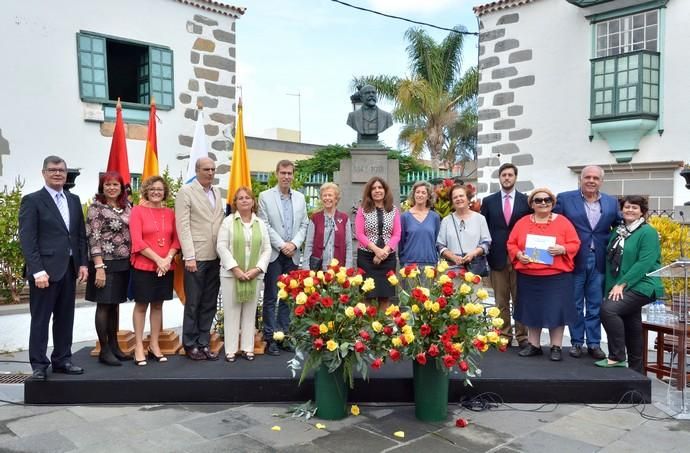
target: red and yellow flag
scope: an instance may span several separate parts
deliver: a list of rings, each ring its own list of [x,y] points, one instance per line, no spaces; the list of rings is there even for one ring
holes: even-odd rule
[[[145,150],[144,165],[142,175],[142,181],[151,176],[155,176],[159,175],[159,166],[157,146],[156,117],[156,110],[155,101],[152,96],[151,102],[147,139]]]
[[[119,97],[116,106],[116,118],[110,151],[107,167],[107,171],[117,171],[122,177],[126,187],[130,187],[131,179],[128,162],[128,158],[124,125],[122,114],[122,109]]]
[[[241,97],[238,104],[238,112],[233,150],[230,175],[226,203],[231,206],[234,195],[238,188],[245,186],[251,188],[250,167],[247,154],[247,147],[243,127],[243,109]]]

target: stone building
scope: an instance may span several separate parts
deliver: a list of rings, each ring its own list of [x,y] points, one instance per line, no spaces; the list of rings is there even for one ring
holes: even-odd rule
[[[497,167],[509,161],[519,166],[519,190],[528,191],[537,186],[547,186],[558,192],[576,188],[580,171],[585,165],[598,164],[606,170],[604,190],[612,194],[648,194],[651,209],[671,209],[689,199],[678,171],[689,158],[690,128],[688,122],[690,69],[686,56],[690,38],[687,27],[690,16],[690,1],[680,0],[498,0],[473,8],[480,21],[479,66],[479,188],[484,194],[498,190]]]
[[[219,164],[218,181],[226,187],[236,111],[236,44],[235,23],[246,9],[213,0],[74,0],[68,1],[28,0],[19,2],[4,2],[0,19],[0,40],[3,44],[4,69],[0,75],[0,98],[4,102],[0,114],[0,190],[18,177],[25,179],[25,191],[37,190],[43,183],[40,172],[42,157],[54,153],[65,158],[69,166],[81,170],[75,190],[83,199],[92,196],[96,189],[98,175],[107,165],[117,97],[122,98],[130,168],[134,176],[142,171],[150,101],[154,95],[160,120],[157,125],[159,159],[161,171],[168,165],[172,175],[185,174],[195,123],[197,101],[204,105],[206,133],[210,151]]]

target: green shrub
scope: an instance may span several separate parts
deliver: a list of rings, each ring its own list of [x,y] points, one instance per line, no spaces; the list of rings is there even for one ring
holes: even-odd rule
[[[22,194],[23,182],[17,180],[11,190],[5,189],[0,195],[0,303],[19,303],[20,294],[26,283],[23,273],[24,259],[19,240],[19,211]]]

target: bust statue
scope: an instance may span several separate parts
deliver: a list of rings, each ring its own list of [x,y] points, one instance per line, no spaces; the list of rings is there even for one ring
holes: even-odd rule
[[[378,134],[392,126],[393,122],[391,114],[377,107],[377,96],[376,89],[371,85],[365,85],[359,89],[360,98],[362,102],[362,107],[348,114],[347,124],[358,133],[357,139],[358,143],[376,143],[378,140]]]

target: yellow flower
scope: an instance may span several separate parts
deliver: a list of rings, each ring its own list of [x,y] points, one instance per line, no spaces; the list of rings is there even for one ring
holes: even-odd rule
[[[332,258],[329,264],[329,266],[330,266],[334,267],[339,265],[339,261],[335,258]]]
[[[414,313],[418,313],[419,311],[420,310],[418,305],[417,304],[413,304],[411,307],[411,311]]]
[[[364,293],[368,292],[374,289],[375,287],[375,283],[373,279],[374,278],[367,278],[364,282],[361,288]]]
[[[357,416],[360,414],[360,410],[358,406],[353,404],[351,407],[350,412],[352,415]]]
[[[401,330],[403,334],[406,334],[412,332],[412,327],[409,325],[404,325]]]
[[[291,279],[290,282],[290,288],[293,289],[297,288],[299,285],[298,281],[294,279]]]
[[[413,333],[411,332],[408,332],[404,334],[405,339],[409,345],[410,344],[415,340],[415,337]]]
[[[271,428],[272,431],[281,431],[281,427],[276,425]]]
[[[413,268],[408,274],[407,278],[408,278],[412,279],[417,277],[420,273],[419,269],[417,268]]]
[[[373,321],[371,325],[373,330],[377,333],[381,332],[383,328],[383,325],[378,321]]]
[[[319,330],[321,334],[324,334],[328,332],[328,326],[322,323],[322,324],[319,325]]]
[[[480,300],[484,300],[488,298],[489,296],[487,289],[481,288],[478,290],[477,291],[477,296]]]
[[[334,331],[334,321],[329,321],[328,324],[328,329],[332,331],[333,329]]]
[[[429,300],[428,300],[424,302],[423,305],[425,309],[425,310],[430,311],[432,308],[433,303]]]
[[[437,313],[439,312],[440,308],[440,304],[438,302],[434,302],[431,307],[432,312]]]
[[[460,287],[460,294],[463,295],[467,295],[471,293],[472,291],[472,290],[471,286],[470,286],[465,283],[463,283]]]
[[[303,292],[301,292],[297,295],[296,300],[296,304],[301,305],[305,304],[308,298],[308,296]]]
[[[312,277],[308,277],[303,280],[304,287],[307,288],[312,288],[314,285],[314,281]]]
[[[283,289],[286,287],[285,283],[281,281],[280,280],[277,284],[278,288]]]
[[[309,275],[309,276],[313,278],[316,274],[317,273],[313,270],[310,270]]]
[[[348,278],[344,268],[341,268],[340,273],[339,271],[336,275],[336,279],[338,283],[342,285],[347,279]]]
[[[483,313],[483,307],[481,304],[477,303],[470,303],[466,305],[466,309],[470,315],[475,315]]]
[[[402,344],[402,342],[399,337],[393,337],[391,341],[392,345],[395,347],[400,347]]]
[[[358,274],[348,280],[350,280],[350,284],[354,286],[358,286],[362,284],[364,280],[361,274]]]
[[[316,287],[312,286],[313,287],[306,287],[304,290],[305,293],[308,294],[314,293],[316,291]]]
[[[338,343],[331,339],[332,340],[328,340],[326,344],[327,349],[332,352],[336,350],[338,347]]]
[[[385,314],[388,315],[400,309],[399,308],[397,305],[392,304],[390,305],[389,305],[385,311]]]
[[[325,275],[323,271],[321,270],[319,270],[316,274],[317,278],[322,282],[324,281],[324,277]]]
[[[277,331],[273,333],[273,338],[274,340],[279,342],[284,340],[285,336],[284,332],[280,331]]]
[[[401,267],[399,271],[400,275],[404,278],[406,278],[407,275],[406,274],[405,267]]]
[[[497,317],[492,319],[492,326],[496,328],[502,328],[504,324],[504,320],[500,318]]]
[[[424,287],[419,287],[419,288],[423,294],[427,297],[431,296],[430,295],[430,290],[428,288]]]
[[[409,321],[410,316],[409,312],[404,312],[401,314],[401,318],[407,321],[408,319]]]
[[[484,335],[479,334],[481,335],[476,335],[475,339],[483,343],[486,343],[487,341],[487,337]]]
[[[318,429],[325,429],[326,427],[326,425],[320,423],[316,423],[315,426]]]
[[[501,337],[499,341],[499,343],[503,346],[504,346],[508,345],[509,341],[508,338],[504,337]]]
[[[436,268],[439,273],[441,273],[445,272],[448,268],[449,266],[446,260],[440,260],[438,264],[437,263],[437,268]]]
[[[393,286],[397,286],[399,284],[399,280],[398,280],[396,275],[395,274],[391,274],[387,279],[389,283]]]
[[[488,316],[495,318],[500,315],[500,309],[494,305],[486,310]]]
[[[405,436],[405,435],[404,431],[397,431],[393,433],[394,436],[400,438],[404,438]]]
[[[451,319],[456,319],[460,317],[461,313],[460,309],[454,308],[450,310],[449,315]]]
[[[462,353],[464,348],[462,343],[453,343],[453,349],[458,352]]]
[[[489,344],[487,343],[488,344],[484,344],[484,345],[481,349],[481,351],[482,353],[487,351],[489,348]]]
[[[475,276],[476,275],[471,272],[466,272],[466,273],[464,277],[465,281],[469,283],[473,282]]]
[[[349,318],[353,318],[355,317],[354,308],[352,307],[347,307],[345,310],[345,315]]]
[[[278,298],[282,300],[287,299],[288,297],[288,293],[284,289],[280,289],[278,293]]]
[[[452,280],[448,275],[444,274],[442,274],[437,280],[440,285],[443,285],[452,281]]]
[[[366,312],[367,307],[364,303],[360,302],[355,305],[356,309],[357,307],[362,313]]]
[[[429,279],[433,279],[435,276],[435,267],[431,266],[425,266],[424,269],[425,276]]]
[[[488,333],[487,331],[486,337],[489,342],[493,344],[496,344],[499,340],[499,335],[494,331],[489,331]]]

